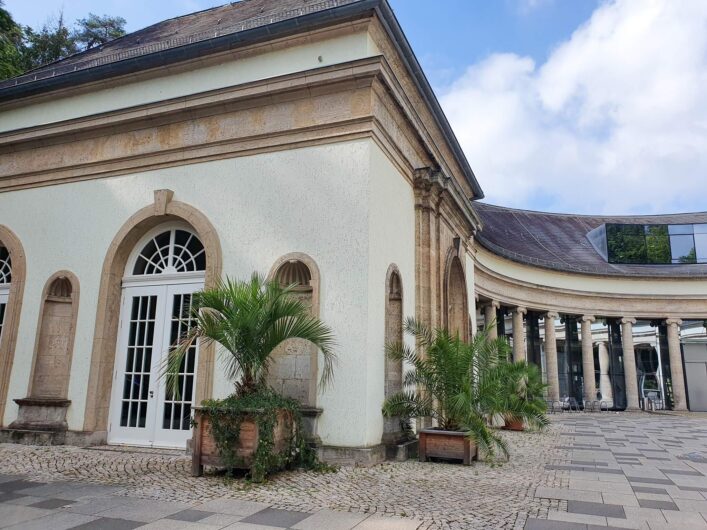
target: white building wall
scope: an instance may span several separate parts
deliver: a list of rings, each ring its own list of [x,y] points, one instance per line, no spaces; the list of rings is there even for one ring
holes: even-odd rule
[[[366,417],[367,431],[366,446],[380,443],[383,430],[383,420],[381,409],[384,399],[385,355],[385,329],[386,275],[390,264],[396,264],[400,272],[403,288],[403,317],[415,316],[415,211],[414,192],[411,185],[376,144],[371,151],[370,202],[369,229],[370,233],[368,275],[368,340],[366,348],[366,371],[368,378],[364,383],[368,398],[363,413]],[[410,345],[414,347],[414,340]]]
[[[22,242],[27,258],[27,278],[16,350],[4,423],[8,424],[17,417],[17,408],[11,400],[27,395],[42,288],[52,272],[68,268],[79,277],[81,294],[69,394],[72,404],[68,412],[69,429],[82,430],[101,269],[108,247],[120,228],[133,213],[153,202],[153,190],[166,188],[174,191],[174,200],[186,202],[205,214],[218,232],[222,246],[224,275],[245,279],[255,270],[266,274],[278,257],[294,251],[310,254],[321,270],[321,317],[335,330],[339,355],[334,384],[319,397],[319,404],[325,411],[320,420],[320,435],[326,444],[346,446],[368,445],[380,440],[380,406],[383,389],[382,335],[385,270],[391,261],[399,264],[405,287],[405,314],[414,313],[414,211],[411,189],[371,140],[359,140],[150,171],[117,177],[4,193],[0,194],[0,223],[14,231]],[[219,363],[213,389],[216,397],[226,396],[233,388],[219,373]]]
[[[185,96],[313,69],[377,55],[380,53],[367,31],[362,31],[274,51],[268,46],[263,46],[261,53],[216,65],[163,76],[67,97],[61,97],[20,107],[0,113],[0,132],[8,131],[52,123]]]

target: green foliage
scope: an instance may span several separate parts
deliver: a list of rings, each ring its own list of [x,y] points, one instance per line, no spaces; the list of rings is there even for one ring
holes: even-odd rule
[[[306,442],[302,432],[299,405],[296,401],[282,397],[267,387],[267,374],[272,363],[274,350],[288,339],[304,339],[320,349],[323,361],[320,389],[332,380],[335,359],[333,334],[330,328],[311,314],[307,306],[291,294],[296,285],[282,286],[278,281],[268,281],[254,273],[249,281],[235,281],[227,278],[212,288],[194,294],[192,301],[192,316],[194,324],[175,348],[171,350],[162,372],[166,376],[168,389],[174,395],[179,395],[180,383],[178,374],[182,369],[186,354],[194,341],[201,340],[203,344],[216,343],[222,347],[227,377],[235,384],[236,392],[226,400],[204,402],[205,411],[212,419],[212,433],[224,465],[229,469],[243,466],[236,454],[241,424],[246,417],[250,417],[258,424],[259,442],[250,473],[252,481],[261,482],[270,472],[296,465],[309,468],[324,469]],[[282,453],[275,452],[273,435],[278,411],[283,409],[291,412],[295,425],[295,431],[288,439],[287,450]]]
[[[64,22],[63,14],[47,22],[39,29],[23,27],[16,23],[0,1],[0,80],[18,76],[25,72],[67,57],[80,51],[84,51],[124,35],[126,21],[122,17],[100,16],[90,13],[88,17],[77,21],[73,28],[68,27]]]
[[[88,18],[80,19],[76,22],[78,26],[73,34],[74,41],[81,49],[86,50],[106,43],[121,36],[125,35],[125,28],[126,20],[121,17],[112,17],[107,15],[99,16],[89,12]]]
[[[56,20],[45,23],[41,30],[36,31],[29,27],[25,27],[24,43],[23,52],[25,64],[27,69],[33,69],[58,60],[78,52],[78,48],[72,36],[71,31],[64,23],[63,13]]]
[[[480,449],[493,458],[498,450],[506,458],[509,450],[503,439],[488,425],[495,416],[526,421],[530,427],[543,428],[547,423],[544,400],[540,408],[543,385],[536,368],[531,369],[526,363],[515,364],[508,361],[510,348],[505,338],[489,339],[486,332],[477,333],[470,342],[466,342],[442,329],[433,331],[411,318],[405,321],[404,331],[415,339],[416,349],[400,343],[386,344],[386,353],[390,358],[407,362],[412,367],[404,376],[404,390],[388,398],[383,405],[383,414],[388,417],[399,417],[406,419],[426,417],[434,419],[445,430],[465,431]]]
[[[246,467],[246,463],[236,453],[240,436],[241,425],[245,419],[252,419],[258,427],[259,436],[257,449],[250,467],[250,479],[254,482],[263,482],[269,474],[275,471],[297,467],[328,472],[331,468],[319,462],[315,452],[308,444],[302,431],[299,405],[296,401],[281,396],[269,389],[263,389],[258,392],[244,396],[232,396],[223,400],[208,400],[203,403],[203,414],[209,417],[211,424],[211,432],[223,463],[230,474],[234,469]],[[276,454],[274,435],[278,412],[285,410],[293,419],[295,429],[288,435],[285,451]]]
[[[627,264],[636,263],[647,263],[647,258],[646,237],[644,231],[644,225],[626,225],[606,224],[606,230],[608,254],[610,263],[623,263]]]
[[[666,264],[671,262],[671,253],[670,242],[667,225],[646,225],[646,242],[648,263],[655,264]]]
[[[335,359],[333,331],[316,317],[311,315],[308,307],[292,295],[295,285],[283,286],[277,281],[267,281],[255,272],[249,281],[236,281],[228,278],[214,287],[194,294],[192,302],[192,317],[195,323],[177,346],[171,351],[163,371],[167,378],[168,387],[178,396],[180,387],[178,375],[187,352],[195,340],[200,339],[203,344],[216,343],[222,346],[227,377],[234,383],[238,397],[261,392],[267,387],[266,377],[273,361],[272,354],[279,345],[290,339],[304,339],[320,349],[323,361],[320,388],[325,387],[332,379]]]

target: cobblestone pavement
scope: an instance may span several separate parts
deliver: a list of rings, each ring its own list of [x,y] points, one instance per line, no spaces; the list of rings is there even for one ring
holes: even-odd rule
[[[547,466],[548,470],[569,472],[569,486],[562,488],[541,486],[535,489],[535,496],[542,499],[563,500],[567,505],[549,510],[546,519],[531,517],[526,523],[527,530],[582,530],[602,528],[681,529],[707,529],[707,419],[704,414],[564,414],[555,418],[555,425],[570,427],[562,430],[563,445],[570,449],[571,457],[568,463]]]
[[[534,496],[537,487],[566,488],[569,483],[569,471],[545,468],[568,463],[569,452],[561,447],[571,426],[559,422],[544,433],[503,433],[511,446],[512,460],[497,467],[478,462],[470,467],[448,464],[410,462],[384,464],[371,467],[342,467],[334,473],[290,472],[279,474],[264,485],[249,485],[240,480],[227,480],[221,476],[191,477],[190,461],[182,454],[167,451],[126,449],[111,447],[86,448],[64,447],[42,447],[0,444],[0,474],[22,475],[36,481],[74,481],[122,487],[111,494],[194,505],[220,499],[233,499],[256,502],[279,509],[313,513],[325,509],[354,514],[372,514],[386,516],[378,520],[397,525],[407,521],[422,529],[503,528],[523,528],[527,518],[547,518],[549,510],[566,510],[566,501]],[[379,522],[377,528],[388,528]]]

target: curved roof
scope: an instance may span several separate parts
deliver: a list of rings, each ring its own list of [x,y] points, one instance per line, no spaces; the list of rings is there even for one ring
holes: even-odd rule
[[[483,228],[476,236],[478,242],[493,253],[516,262],[560,271],[598,275],[657,277],[707,277],[707,264],[641,265],[610,264],[597,251],[586,236],[590,231],[606,223],[629,224],[696,224],[707,223],[707,212],[648,216],[595,216],[549,213],[515,209],[475,202],[473,206],[482,220]]]

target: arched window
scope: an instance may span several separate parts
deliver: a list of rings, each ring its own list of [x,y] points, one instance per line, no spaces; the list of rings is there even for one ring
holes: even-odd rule
[[[12,266],[9,251],[4,246],[0,246],[0,338],[2,335],[3,324],[9,296],[10,286],[12,275]]]
[[[205,271],[206,265],[206,257],[203,245],[197,236],[186,230],[177,228],[173,228],[158,233],[150,238],[144,245],[140,252],[136,257],[132,270],[132,275],[138,276],[143,275],[168,274],[190,272]]]
[[[465,275],[461,261],[458,256],[452,256],[449,262],[445,284],[445,304],[446,302],[445,326],[452,335],[457,335],[463,340],[467,340],[469,335],[468,321],[469,317],[467,307],[467,295]]]

